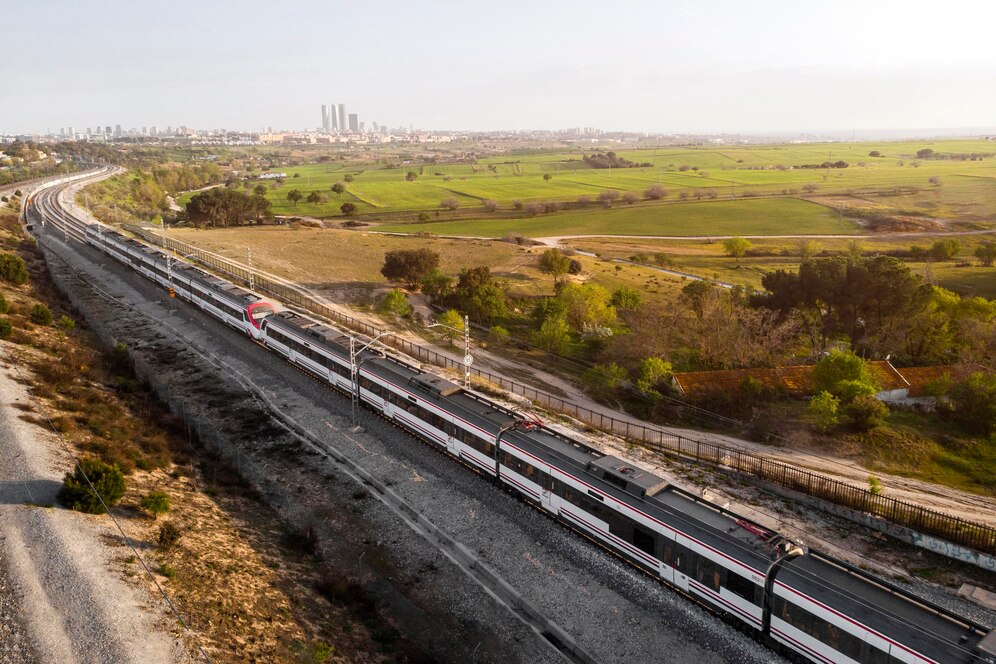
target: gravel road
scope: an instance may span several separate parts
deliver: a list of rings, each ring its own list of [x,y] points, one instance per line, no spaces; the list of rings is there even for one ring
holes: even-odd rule
[[[349,401],[306,376],[241,335],[178,302],[174,313],[165,312],[162,290],[87,248],[67,250],[59,239],[50,236],[42,241],[86,273],[87,281],[146,311],[159,325],[107,305],[88,307],[88,315],[99,309],[110,331],[149,361],[176,396],[187,390],[203,407],[198,415],[205,417],[214,401],[219,422],[236,402],[241,409],[249,400],[244,393],[219,391],[232,379],[202,366],[193,374],[188,371],[199,360],[185,345],[216,355],[230,368],[250,377],[284,411],[324,442],[335,447],[393,489],[452,537],[479,554],[483,561],[568,632],[599,662],[757,662],[782,660],[731,627],[585,541],[523,503],[368,412],[363,412],[364,433],[348,432]],[[384,597],[393,598],[400,614],[410,610],[417,620],[427,615],[423,607],[448,612],[456,634],[437,634],[432,638],[449,642],[453,653],[464,647],[464,656],[449,661],[559,661],[553,650],[431,547],[375,501],[356,499],[357,486],[336,475],[328,462],[276,437],[242,440],[243,470],[264,465],[271,481],[265,494],[271,503],[283,503],[288,512],[321,503],[329,513],[321,524],[333,537],[322,541],[334,550],[355,538],[367,546],[353,565],[361,568],[368,553],[382,560],[378,565],[391,571],[372,584],[386,586]],[[195,392],[207,386],[217,391],[211,400]],[[469,648],[468,644],[490,642],[490,648]]]
[[[112,559],[121,549],[110,549],[101,539],[115,534],[107,516],[89,516],[53,507],[62,476],[73,464],[55,437],[18,417],[21,413],[14,405],[38,407],[17,379],[7,347],[0,353],[4,366],[0,370],[0,662],[134,663],[187,661],[177,643],[167,635],[161,606],[139,589],[130,586],[110,570]]]

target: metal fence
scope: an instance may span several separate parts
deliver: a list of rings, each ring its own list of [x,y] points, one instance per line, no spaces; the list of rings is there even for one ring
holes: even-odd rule
[[[748,451],[724,445],[691,439],[659,428],[609,416],[548,393],[471,366],[472,374],[507,391],[524,397],[538,405],[574,418],[605,432],[615,434],[660,453],[706,463],[759,478],[853,510],[871,514],[896,524],[986,553],[996,553],[996,528],[970,521],[880,494],[816,473],[771,460]],[[273,296],[284,303],[292,304],[370,337],[389,331],[372,325],[322,304],[296,286],[278,282],[254,271],[251,279],[256,290]],[[244,266],[176,239],[135,226],[128,226],[129,230],[150,242],[197,260],[202,264],[244,285],[250,284],[249,270]],[[465,366],[461,362],[431,349],[389,334],[380,341],[423,362],[462,372]]]

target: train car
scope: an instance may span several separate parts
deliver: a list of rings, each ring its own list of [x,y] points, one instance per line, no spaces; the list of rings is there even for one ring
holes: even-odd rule
[[[996,664],[996,632],[933,605],[849,565],[814,551],[786,563],[789,542],[779,535],[743,517],[671,485],[655,475],[547,428],[526,431],[510,428],[517,415],[495,402],[402,360],[367,349],[357,355],[354,380],[348,335],[294,311],[277,312],[274,306],[244,289],[187,264],[176,264],[171,280],[180,296],[229,325],[246,332],[273,351],[332,386],[351,392],[356,389],[362,402],[396,424],[500,484],[558,520],[690,598],[720,614],[773,647],[799,660],[824,663]],[[165,254],[113,231],[87,229],[87,240],[158,284],[168,284]]]

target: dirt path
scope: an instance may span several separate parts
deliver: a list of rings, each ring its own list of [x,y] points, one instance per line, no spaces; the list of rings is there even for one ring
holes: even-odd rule
[[[54,437],[18,417],[37,405],[18,381],[7,350],[0,352],[3,364],[0,374],[0,569],[0,593],[7,592],[7,598],[0,597],[0,662],[120,663],[187,662],[181,646],[169,636],[160,605],[110,571],[115,553],[100,540],[114,536],[107,517],[88,516],[52,506],[63,475],[73,463]],[[14,606],[15,616],[6,612]]]
[[[588,234],[540,237],[530,238],[548,246],[557,246],[566,240],[599,238],[636,240],[641,239],[681,241],[690,240],[723,240],[739,237],[747,239],[859,239],[892,238],[925,238],[943,236],[970,236],[992,234],[996,234],[996,228],[966,231],[908,232],[884,233],[849,234],[792,234],[770,235],[708,235],[686,236],[642,235]]]

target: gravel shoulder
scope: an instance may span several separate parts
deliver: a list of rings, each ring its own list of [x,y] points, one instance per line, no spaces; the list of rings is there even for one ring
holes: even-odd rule
[[[19,418],[18,405],[26,406],[33,403],[12,365],[8,346],[0,355],[4,363],[0,371],[0,662],[120,663],[187,662],[180,644],[167,634],[168,624],[160,606],[141,590],[132,587],[111,571],[113,552],[101,539],[114,534],[108,516],[89,516],[54,507],[62,476],[73,464],[54,437]]]

